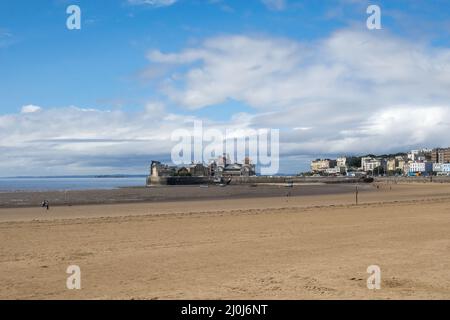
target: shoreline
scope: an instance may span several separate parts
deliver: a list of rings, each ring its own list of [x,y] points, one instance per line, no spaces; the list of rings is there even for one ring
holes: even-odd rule
[[[39,206],[44,200],[48,200],[51,206],[64,206],[110,204],[149,203],[212,200],[237,199],[247,199],[271,197],[301,196],[349,193],[354,192],[355,186],[351,184],[309,184],[307,185],[296,185],[291,188],[289,188],[284,185],[233,185],[224,187],[216,186],[208,186],[207,188],[200,186],[166,186],[144,187],[132,187],[113,189],[85,190],[61,191],[46,191],[36,192],[32,191],[18,192],[10,192],[0,193],[0,208],[22,208]],[[360,185],[361,190],[371,188],[370,185]]]
[[[109,189],[64,190],[56,191],[22,191],[0,192],[0,208],[6,209],[21,208],[32,208],[39,207],[43,200],[49,200],[51,207],[85,205],[120,204],[173,202],[188,201],[239,199],[249,199],[271,197],[302,196],[342,194],[353,194],[357,185],[360,192],[373,189],[377,187],[386,188],[396,188],[400,186],[406,186],[417,187],[427,185],[434,187],[439,194],[450,184],[450,182],[436,181],[431,182],[422,180],[401,180],[397,181],[382,179],[370,184],[364,183],[353,184],[349,183],[328,184],[324,183],[294,183],[291,188],[284,184],[255,184],[231,185],[223,187],[216,185],[205,186],[201,185],[187,186],[150,186],[124,187]]]
[[[5,207],[0,206],[0,224],[10,222],[62,220],[119,217],[174,215],[178,216],[191,215],[196,213],[239,212],[247,210],[261,212],[269,210],[289,209],[306,210],[312,209],[325,210],[329,208],[350,207],[362,208],[369,206],[410,205],[414,204],[423,205],[450,201],[450,184],[443,185],[431,184],[398,184],[394,186],[387,184],[359,185],[358,205],[355,200],[355,186],[346,185],[344,189],[334,187],[323,189],[318,186],[308,186],[289,188],[268,186],[262,187],[253,194],[242,194],[242,185],[234,188],[234,197],[229,193],[221,195],[203,193],[189,199],[185,197],[208,189],[197,187],[156,187],[162,194],[174,189],[181,189],[185,194],[177,190],[172,198],[157,197],[150,200],[146,199],[135,199],[131,201],[112,199],[105,201],[105,197],[112,196],[109,192],[104,193],[103,197],[91,202],[77,200],[69,204],[65,203],[51,204],[49,212],[39,205],[30,206],[20,205]],[[30,193],[39,198],[40,194]],[[92,197],[98,195],[88,192]],[[82,191],[78,196],[86,194]],[[217,191],[224,188],[217,187]]]

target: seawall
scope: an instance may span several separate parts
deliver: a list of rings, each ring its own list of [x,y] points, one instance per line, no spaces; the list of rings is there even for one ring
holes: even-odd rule
[[[403,177],[375,177],[375,182],[394,183],[450,183],[450,177],[448,176],[436,176],[428,177],[424,176],[410,177],[405,177],[401,176]]]

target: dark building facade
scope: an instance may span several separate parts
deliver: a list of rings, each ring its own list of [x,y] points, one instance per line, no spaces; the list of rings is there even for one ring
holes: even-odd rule
[[[432,150],[431,159],[432,162],[439,163],[450,163],[450,148],[437,148]]]

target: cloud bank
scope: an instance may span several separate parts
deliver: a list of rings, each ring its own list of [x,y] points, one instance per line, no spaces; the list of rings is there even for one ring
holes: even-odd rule
[[[272,128],[281,130],[281,172],[294,172],[306,167],[295,159],[306,159],[322,155],[395,152],[419,146],[450,146],[450,49],[405,40],[383,32],[356,31],[345,29],[315,42],[303,42],[280,38],[231,35],[210,38],[198,45],[175,52],[150,51],[148,73],[155,69],[169,71],[159,78],[159,89],[164,101],[149,102],[140,112],[106,111],[69,107],[51,109],[31,105],[23,107],[20,113],[0,116],[0,174],[42,174],[118,172],[144,172],[152,159],[167,158],[174,143],[170,140],[171,132],[182,127],[191,128],[195,117],[176,114],[168,111],[172,105],[184,108],[188,114],[206,108],[224,107],[230,99],[240,103],[253,111],[247,113],[237,112],[231,119],[220,123],[206,119],[205,126],[224,130],[228,128]]]
[[[239,101],[253,108],[251,126],[262,126],[274,128],[310,128],[306,130],[290,132],[293,142],[289,149],[301,154],[387,151],[419,144],[433,145],[450,144],[444,129],[448,128],[448,110],[450,103],[450,50],[446,48],[434,48],[423,43],[410,42],[383,32],[376,33],[367,31],[341,30],[324,39],[309,43],[265,37],[258,38],[239,35],[219,37],[206,40],[201,46],[174,53],[150,52],[147,57],[154,64],[173,65],[177,70],[166,78],[162,90],[172,102],[191,110],[201,109],[213,105],[221,104],[231,99]],[[186,71],[179,73],[180,65]],[[427,119],[425,128],[423,119]],[[387,138],[391,144],[385,144]]]

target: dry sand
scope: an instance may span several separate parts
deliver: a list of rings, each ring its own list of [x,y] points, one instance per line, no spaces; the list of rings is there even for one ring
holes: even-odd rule
[[[230,199],[56,207],[47,212],[38,208],[0,209],[0,298],[7,299],[326,299],[450,299],[450,184],[403,184],[364,187],[360,194],[360,204],[356,207],[353,193],[264,198]],[[66,290],[66,267],[79,264],[82,274],[82,290]],[[367,290],[368,265],[380,265],[382,274],[381,290]]]

